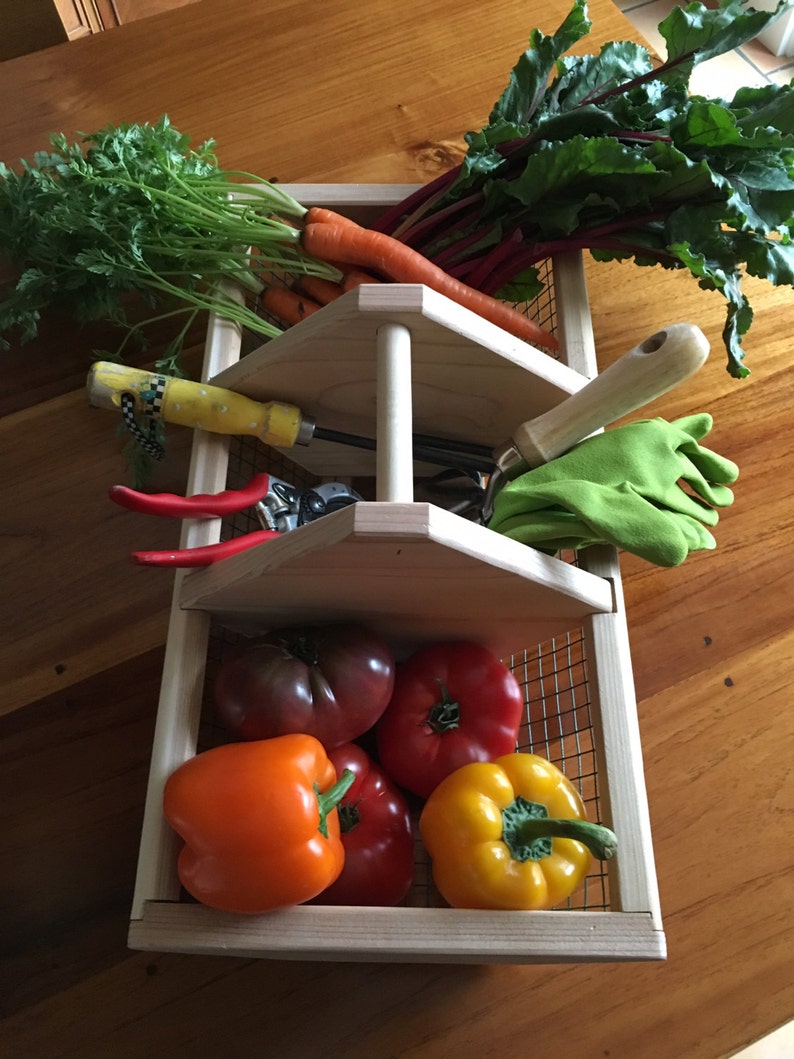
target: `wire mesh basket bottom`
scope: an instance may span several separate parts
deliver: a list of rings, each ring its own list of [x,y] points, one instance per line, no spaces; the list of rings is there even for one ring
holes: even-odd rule
[[[600,820],[600,806],[584,643],[580,629],[503,660],[514,673],[524,692],[525,712],[516,750],[539,754],[556,764],[580,792],[590,820]],[[228,649],[239,642],[239,637],[220,626],[215,626],[210,637],[204,710],[200,739],[200,750],[228,741],[228,735],[216,720],[212,698],[213,675]],[[443,907],[444,903],[433,886],[430,862],[422,846],[415,825],[416,847],[414,884],[402,904],[412,907]],[[602,866],[594,860],[592,870],[579,890],[572,895],[562,907],[590,911],[609,910],[608,878]],[[421,807],[417,804],[413,816],[416,825]]]

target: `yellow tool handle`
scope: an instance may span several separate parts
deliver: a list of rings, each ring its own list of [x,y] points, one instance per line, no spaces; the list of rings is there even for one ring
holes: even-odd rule
[[[120,410],[122,393],[133,394],[137,412],[174,424],[226,435],[253,436],[270,445],[289,447],[303,440],[300,433],[305,419],[297,406],[276,401],[258,402],[227,389],[163,375],[111,362],[96,362],[90,369],[87,382],[88,402],[94,407]]]

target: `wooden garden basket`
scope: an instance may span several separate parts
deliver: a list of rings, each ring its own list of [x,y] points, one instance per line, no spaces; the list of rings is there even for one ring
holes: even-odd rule
[[[205,569],[176,573],[129,936],[132,949],[297,959],[532,963],[663,959],[666,945],[659,910],[629,646],[617,553],[610,547],[587,548],[574,562],[546,556],[432,504],[413,502],[412,430],[493,445],[505,440],[517,424],[554,406],[597,373],[581,256],[574,253],[549,262],[548,295],[530,309],[543,325],[557,330],[563,355],[560,361],[533,349],[424,287],[409,285],[364,286],[241,358],[246,335],[217,317],[209,327],[202,378],[260,400],[278,397],[312,412],[323,425],[377,437],[377,454],[321,442],[285,452],[196,430],[187,493],[209,493],[240,486],[255,471],[266,470],[295,483],[376,474],[376,496]],[[251,629],[334,620],[362,620],[387,636],[400,654],[429,639],[468,638],[488,645],[510,664],[525,690],[526,717],[518,747],[552,759],[580,789],[590,816],[619,834],[619,854],[604,868],[598,866],[564,908],[523,912],[460,910],[446,907],[433,888],[428,861],[417,842],[416,883],[396,909],[305,905],[253,917],[224,913],[196,904],[181,891],[175,867],[180,841],[161,814],[165,779],[185,760],[220,738],[212,718],[211,676],[228,642]],[[305,205],[324,204],[365,223],[412,189],[403,186],[301,185],[285,189]],[[238,521],[185,521],[180,546],[195,547],[252,528]]]

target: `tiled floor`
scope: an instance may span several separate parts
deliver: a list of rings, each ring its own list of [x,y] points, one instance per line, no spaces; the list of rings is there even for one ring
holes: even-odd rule
[[[731,98],[736,88],[743,86],[762,86],[767,83],[788,84],[794,76],[794,58],[775,56],[758,41],[753,41],[737,50],[696,67],[690,80],[691,92],[713,98]],[[657,54],[664,57],[666,50],[664,40],[658,32],[658,26],[674,6],[675,0],[615,0],[615,2]],[[737,1054],[733,1059],[792,1059],[794,1055],[794,1011],[792,1021]]]
[[[695,68],[690,83],[691,90],[695,93],[713,98],[731,97],[736,88],[742,86],[760,86],[769,82],[788,84],[794,76],[794,58],[774,55],[758,41],[753,41],[737,50],[707,62]],[[663,57],[665,53],[665,43],[657,27],[675,5],[673,0],[615,0],[617,5],[655,51]]]
[[[790,1022],[779,1029],[738,1053],[730,1059],[790,1059],[794,1054],[794,1022]]]

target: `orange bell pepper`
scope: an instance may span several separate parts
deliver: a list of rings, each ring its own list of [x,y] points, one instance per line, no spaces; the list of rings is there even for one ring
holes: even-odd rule
[[[178,857],[178,877],[187,891],[202,903],[220,910],[253,914],[301,903],[313,898],[337,879],[345,862],[336,807],[355,779],[351,771],[339,778],[321,743],[310,735],[292,734],[265,740],[219,746],[189,759],[168,778],[164,792],[164,814],[185,844]]]

